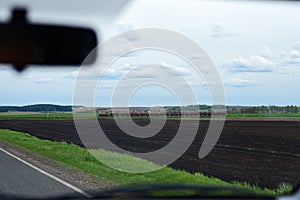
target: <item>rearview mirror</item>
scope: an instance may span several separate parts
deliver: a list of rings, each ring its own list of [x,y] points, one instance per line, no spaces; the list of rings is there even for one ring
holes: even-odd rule
[[[37,24],[37,25],[28,23],[26,19],[26,10],[14,10],[12,18],[8,24],[0,23],[0,63],[6,63],[13,64],[17,70],[21,71],[28,65],[67,66],[65,65],[76,66],[81,65],[87,56],[97,45],[97,38],[95,32],[92,30],[87,28],[83,28],[47,25]],[[85,61],[85,64],[92,64],[96,59],[96,52],[92,52],[95,53]]]

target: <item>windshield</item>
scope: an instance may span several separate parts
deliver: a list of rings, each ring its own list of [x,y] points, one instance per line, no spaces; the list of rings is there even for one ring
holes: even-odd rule
[[[94,197],[105,191],[125,187],[121,190],[111,190],[117,193],[137,193],[143,195],[182,196],[192,195],[203,196],[227,195],[240,196],[278,196],[291,193],[299,184],[300,176],[300,101],[298,80],[300,75],[300,26],[299,3],[278,1],[194,1],[190,0],[162,1],[77,1],[4,1],[0,3],[0,22],[9,21],[12,8],[21,7],[28,9],[28,19],[34,23],[43,23],[89,27],[95,30],[100,44],[89,54],[97,53],[97,61],[91,66],[53,68],[49,67],[32,66],[21,72],[16,72],[8,65],[1,64],[0,135],[0,197],[28,197],[43,198],[68,196],[75,197]],[[109,196],[112,192],[104,194]]]

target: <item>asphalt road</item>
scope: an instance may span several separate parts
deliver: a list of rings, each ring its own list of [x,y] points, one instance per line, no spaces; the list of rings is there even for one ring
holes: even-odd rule
[[[40,198],[59,197],[67,195],[70,195],[78,197],[84,197],[86,194],[78,188],[60,179],[25,161],[21,159],[1,148],[0,149],[0,190],[1,194],[6,196],[10,195],[23,197],[36,198]]]

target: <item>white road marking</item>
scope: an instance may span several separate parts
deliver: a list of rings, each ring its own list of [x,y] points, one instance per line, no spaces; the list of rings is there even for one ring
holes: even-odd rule
[[[1,148],[0,149],[1,151],[14,158],[30,167],[43,174],[49,177],[69,188],[82,195],[87,198],[91,198],[92,197],[91,195],[87,193],[75,186],[70,184],[63,180],[41,169],[33,165],[11,153]]]

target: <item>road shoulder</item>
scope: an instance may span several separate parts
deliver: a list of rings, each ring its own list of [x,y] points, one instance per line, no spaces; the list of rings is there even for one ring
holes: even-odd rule
[[[104,179],[100,179],[100,178],[93,175],[82,172],[78,170],[74,169],[59,162],[38,154],[30,152],[24,149],[0,140],[0,148],[1,148],[36,166],[41,169],[79,188],[85,191],[93,192],[106,190],[111,188],[115,185]]]

